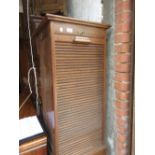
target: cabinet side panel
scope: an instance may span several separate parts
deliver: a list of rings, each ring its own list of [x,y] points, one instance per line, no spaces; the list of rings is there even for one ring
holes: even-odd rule
[[[104,71],[103,74],[103,88],[102,86],[103,92],[103,98],[102,96],[103,104],[103,108],[102,111],[103,109],[102,116],[103,119],[102,124],[103,122],[102,126],[104,131],[103,134],[103,140],[105,144],[105,128],[106,114],[106,74],[107,70],[106,63],[106,35],[105,36],[103,42],[104,42],[103,55],[103,57],[102,57],[104,61],[103,62],[103,66],[102,66]],[[105,33],[106,34],[106,31]]]
[[[53,81],[52,66],[51,53],[52,53],[51,49],[51,45],[50,28],[49,23],[38,36],[36,40],[37,44],[37,52],[39,59],[39,66],[38,70],[39,76],[39,93],[42,105],[42,112],[44,121],[48,129],[49,133],[50,140],[52,144],[51,145],[52,150],[54,149],[53,145],[54,141],[55,131],[54,111],[53,94]]]
[[[58,126],[57,111],[57,96],[56,81],[56,63],[55,48],[55,39],[54,30],[55,32],[54,22],[50,22],[49,31],[51,40],[50,38],[51,43],[50,41],[51,47],[51,53],[52,69],[52,87],[53,97],[53,101],[54,117],[55,126],[54,131],[54,145],[53,154],[55,155],[59,155],[58,136],[59,136],[58,133]]]

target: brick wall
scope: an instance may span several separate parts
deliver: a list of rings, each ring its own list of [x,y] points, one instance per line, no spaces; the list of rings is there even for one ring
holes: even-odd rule
[[[131,113],[132,95],[133,97],[132,90],[132,82],[133,70],[132,72],[133,62],[133,30],[132,26],[133,24],[133,0],[115,0],[115,53],[115,65],[114,69],[115,73],[114,79],[115,91],[115,110],[116,118],[115,116],[116,128],[116,155],[129,155],[130,153],[131,127]]]

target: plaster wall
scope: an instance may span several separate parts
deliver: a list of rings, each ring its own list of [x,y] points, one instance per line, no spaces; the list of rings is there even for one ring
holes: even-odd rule
[[[89,21],[101,22],[103,18],[103,12],[102,14],[103,8],[103,4],[102,6],[101,0],[94,0],[96,1],[92,0],[68,0],[66,1],[67,7],[67,16],[73,17],[79,19]]]
[[[103,0],[104,9],[103,10],[104,17],[103,22],[107,23],[111,25],[111,27],[107,32],[107,95],[106,120],[106,134],[105,138],[108,148],[108,155],[114,155],[116,154],[115,150],[115,144],[116,130],[114,122],[115,118],[115,105],[113,105],[115,97],[114,80],[113,82],[114,72],[114,63],[115,65],[114,58],[115,54],[114,47],[114,37],[115,19],[115,0]]]

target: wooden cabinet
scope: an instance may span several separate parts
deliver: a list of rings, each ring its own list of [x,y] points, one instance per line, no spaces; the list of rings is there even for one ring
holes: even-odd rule
[[[39,83],[39,89],[43,111],[44,120],[48,128],[53,143],[51,144],[54,155],[105,155],[106,147],[104,142],[105,124],[105,109],[106,75],[106,31],[109,27],[109,25],[82,21],[66,17],[62,17],[48,14],[46,16],[39,26],[34,36],[37,46],[37,51],[39,58],[39,67],[38,69],[40,82]]]

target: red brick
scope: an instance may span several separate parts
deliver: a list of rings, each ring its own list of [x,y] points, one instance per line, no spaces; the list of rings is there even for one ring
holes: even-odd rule
[[[117,108],[115,109],[116,113],[116,120],[117,122],[120,126],[120,128],[127,128],[129,120],[129,115],[128,117],[129,111],[129,109],[124,111],[126,112],[122,114],[122,113],[119,112],[121,111],[117,111],[121,109]]]
[[[120,126],[123,125],[120,123],[117,124],[117,131],[118,131],[118,133],[125,134],[128,132],[128,128],[126,126],[127,126],[127,124],[125,124],[125,126]],[[124,125],[124,124],[123,124]]]
[[[124,0],[116,0],[116,2],[115,0],[116,4],[122,2]]]
[[[129,98],[131,94],[129,93],[130,85],[129,83],[122,83],[122,81],[125,82],[130,82],[131,84],[131,73],[130,75],[131,67],[131,55],[129,55],[129,53],[131,54],[132,52],[130,41],[131,43],[132,39],[131,41],[132,25],[132,16],[133,4],[132,6],[133,1],[131,0],[116,0],[115,7],[115,36],[115,50],[116,54],[115,59],[116,63],[115,68],[115,75],[114,80],[118,82],[115,82],[116,98],[115,104],[116,108],[116,117],[117,115],[116,122],[116,128],[118,135],[116,139],[116,155],[128,155],[129,153],[129,146],[123,144],[128,144],[129,140],[129,129],[129,120],[123,120],[121,116],[127,116],[128,119],[129,117],[129,111],[130,105]]]
[[[131,22],[132,16],[131,12],[119,12],[121,13],[117,13],[115,18],[116,20],[116,24],[121,23],[127,22]]]
[[[125,22],[127,23],[122,23],[118,24],[120,23],[116,24],[116,31],[115,29],[116,33],[123,32],[130,32],[132,28],[131,26],[131,22]]]
[[[127,63],[126,64],[120,63],[121,64],[116,64],[115,67],[115,71],[118,72],[125,73],[129,73],[131,69],[131,64]]]
[[[116,45],[115,46],[115,52],[121,52],[122,50],[123,43]]]
[[[126,149],[118,149],[117,147],[116,151],[116,155],[129,155],[128,151],[129,149],[130,148]]]
[[[128,73],[115,73],[115,75],[114,80],[119,81],[129,81],[130,79],[130,74]]]
[[[119,118],[121,116],[117,116],[116,120],[117,124],[117,126],[116,124],[117,128],[122,129],[127,129],[126,131],[128,131],[128,129],[127,128],[128,124],[128,120],[123,120]]]
[[[132,10],[133,4],[132,5],[132,0],[126,0],[128,1],[123,1],[122,4],[122,10],[129,11],[127,10]]]
[[[131,53],[131,45],[128,43],[123,43],[119,45],[115,45],[115,51],[118,52],[126,52]]]
[[[115,82],[115,89],[119,90],[120,91],[129,91],[130,87],[130,84],[129,83]]]
[[[117,123],[116,126],[118,133],[125,134],[127,134],[129,132],[128,125],[128,121],[118,120],[115,122]]]
[[[130,62],[131,59],[131,55],[127,53],[123,53],[122,55],[122,53],[118,53],[115,58],[115,61],[118,62]]]
[[[123,149],[127,149],[128,145],[125,143],[117,143],[116,145],[118,149],[122,150]]]
[[[120,92],[116,91],[116,99],[125,100],[129,100],[130,96],[130,93],[128,93]]]
[[[130,42],[131,41],[131,37],[130,33],[123,33],[119,34],[116,34],[115,37],[115,42],[118,43],[123,43]]]
[[[118,108],[124,109],[128,109],[129,107],[129,102],[128,101],[126,102],[116,100],[115,102],[115,106]]]
[[[122,109],[116,108],[116,112],[117,116],[128,116],[129,112],[129,108],[125,109]]]
[[[133,7],[132,2],[133,1],[128,0],[124,1],[122,0],[118,0],[116,3],[115,13],[116,12],[129,11],[133,10],[132,9],[132,5]]]
[[[128,135],[122,134],[118,134],[118,137],[117,138],[119,142],[124,143],[128,140]]]
[[[115,5],[117,5],[123,2],[125,0],[115,0]]]

